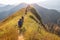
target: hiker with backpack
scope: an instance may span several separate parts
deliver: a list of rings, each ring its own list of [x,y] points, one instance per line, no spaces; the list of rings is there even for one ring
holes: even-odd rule
[[[18,25],[20,32],[23,25],[24,19],[23,15],[22,18],[18,21]]]

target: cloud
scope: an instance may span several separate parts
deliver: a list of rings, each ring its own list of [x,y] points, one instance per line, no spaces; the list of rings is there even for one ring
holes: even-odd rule
[[[0,0],[0,4],[12,4],[10,5],[14,4],[15,4],[15,5],[23,2],[28,3],[36,3],[40,1],[40,2],[45,1],[47,0]]]
[[[59,11],[60,11],[60,0],[48,0],[46,1],[41,3],[40,1],[39,4],[39,5],[44,7],[47,8],[51,9],[55,9]]]
[[[21,0],[16,1],[18,0],[0,0],[0,4],[12,4],[10,5],[14,4],[18,4],[22,2]]]

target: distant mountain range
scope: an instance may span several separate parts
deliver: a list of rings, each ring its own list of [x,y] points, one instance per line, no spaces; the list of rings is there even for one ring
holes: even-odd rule
[[[50,25],[55,24],[59,24],[60,26],[60,12],[59,12],[56,10],[51,9],[47,9],[36,4],[33,4],[34,7],[38,13],[41,17],[42,18],[42,22],[45,24],[52,24]]]
[[[7,11],[13,8],[14,7],[16,6],[12,5],[6,5],[0,4],[0,12]]]
[[[60,12],[56,11],[58,10],[49,9],[42,7],[37,4],[32,4],[38,13],[41,17],[42,18],[42,22],[45,24],[59,24],[60,26]],[[12,5],[4,5],[4,7],[1,3],[0,8],[0,20],[2,20],[9,16],[10,15],[11,15],[15,12],[16,12],[22,8],[27,6],[27,4],[23,3],[20,4],[16,6]],[[2,6],[1,7],[1,5],[2,5]]]
[[[7,5],[1,4],[0,3],[0,7],[3,7]]]
[[[22,8],[28,6],[24,3],[22,3],[16,6],[12,5],[4,5],[4,7],[1,3],[0,8],[0,20],[3,20],[4,19],[15,12],[21,9]]]

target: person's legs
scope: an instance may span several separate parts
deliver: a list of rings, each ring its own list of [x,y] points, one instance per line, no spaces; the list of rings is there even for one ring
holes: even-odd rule
[[[18,30],[19,34],[21,34],[21,30],[22,26],[21,28],[22,25],[18,25],[18,28],[19,32]]]

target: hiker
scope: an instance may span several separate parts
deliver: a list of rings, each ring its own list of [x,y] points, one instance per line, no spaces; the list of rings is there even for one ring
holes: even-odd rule
[[[27,13],[27,7],[25,13],[26,15]]]
[[[21,28],[23,24],[24,21],[24,17],[22,15],[22,17],[18,22],[18,27]]]
[[[18,21],[19,33],[22,33],[22,28],[24,20],[24,19],[23,15],[22,18]]]
[[[26,15],[29,8],[29,6],[27,6],[25,12]]]

